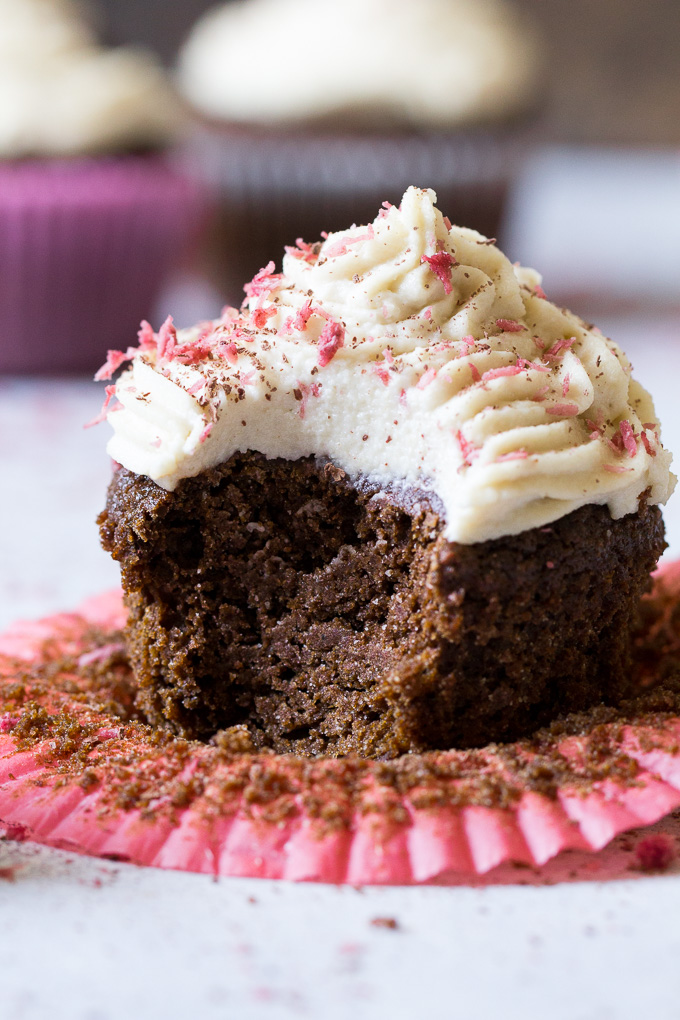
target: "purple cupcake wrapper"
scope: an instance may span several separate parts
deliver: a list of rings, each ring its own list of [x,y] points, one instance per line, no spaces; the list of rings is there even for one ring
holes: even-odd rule
[[[0,166],[0,372],[64,372],[96,370],[110,348],[124,348],[133,342],[141,319],[152,315],[159,292],[171,271],[182,261],[196,235],[204,202],[200,187],[169,168],[161,157],[126,157],[112,159],[16,163]]]

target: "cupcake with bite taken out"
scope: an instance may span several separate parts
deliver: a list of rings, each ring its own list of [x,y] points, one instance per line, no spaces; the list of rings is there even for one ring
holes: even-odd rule
[[[254,746],[282,753],[380,758],[517,739],[567,713],[632,695],[631,649],[638,604],[665,543],[660,509],[675,484],[650,397],[630,375],[628,359],[612,341],[546,299],[536,273],[512,265],[497,247],[475,231],[453,226],[435,205],[435,193],[409,187],[399,206],[385,204],[372,223],[328,235],[323,244],[290,246],[279,273],[272,261],[249,282],[242,310],[226,309],[220,320],[177,333],[169,319],[157,334],[145,328],[138,348],[112,356],[103,374],[128,366],[109,391],[110,453],[118,465],[100,521],[103,544],[120,563],[129,617],[125,633],[143,710],[153,723],[202,740],[241,726]]]
[[[162,284],[186,251],[201,205],[197,186],[171,168],[163,153],[185,122],[181,104],[151,53],[140,50],[100,48],[80,14],[80,9],[66,0],[0,0],[0,361],[0,372],[94,370],[108,349],[120,346],[142,317],[150,315]]]
[[[251,277],[278,250],[298,236],[314,241],[323,231],[344,229],[349,222],[367,222],[384,198],[396,203],[414,180],[434,187],[452,219],[497,237],[506,195],[523,150],[522,128],[535,105],[540,62],[537,36],[505,0],[324,0],[241,0],[216,7],[199,21],[182,50],[179,67],[180,88],[199,118],[189,154],[197,173],[215,187],[221,199],[222,219],[216,231],[217,262],[228,298],[235,301],[243,280]]]

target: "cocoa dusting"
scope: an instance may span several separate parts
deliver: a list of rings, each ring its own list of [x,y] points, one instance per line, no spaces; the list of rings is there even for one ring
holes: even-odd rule
[[[0,739],[13,741],[2,750],[5,781],[11,777],[13,754],[30,750],[43,767],[37,778],[23,781],[60,790],[74,785],[97,796],[97,813],[138,809],[146,819],[177,821],[184,809],[192,806],[207,821],[241,813],[282,825],[303,811],[317,821],[319,833],[349,827],[358,812],[394,825],[408,822],[410,809],[472,805],[512,807],[527,790],[553,799],[564,790],[585,795],[605,778],[625,787],[639,784],[640,767],[622,744],[623,727],[632,725],[644,750],[660,749],[677,754],[680,710],[680,616],[677,597],[661,584],[644,603],[641,628],[635,634],[633,666],[628,679],[634,695],[620,703],[562,717],[522,741],[407,755],[381,761],[350,755],[344,757],[279,755],[268,751],[253,752],[245,726],[240,725],[216,735],[212,744],[182,738],[143,722],[135,705],[136,689],[132,673],[119,648],[94,658],[90,652],[119,643],[119,634],[96,630],[74,616],[67,635],[57,632],[43,647],[40,659],[32,665],[0,656]],[[5,839],[23,839],[27,833],[21,826],[5,827]],[[664,867],[660,857],[642,853],[641,866]],[[659,681],[654,684],[652,666],[657,663]],[[573,737],[569,753],[564,753],[564,742]]]

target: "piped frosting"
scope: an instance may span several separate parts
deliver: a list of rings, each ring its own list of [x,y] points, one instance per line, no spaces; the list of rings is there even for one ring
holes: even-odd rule
[[[363,120],[443,128],[504,117],[528,106],[535,98],[539,48],[534,30],[503,0],[250,0],[240,0],[213,8],[195,26],[180,55],[180,82],[187,97],[200,111],[215,118],[259,124],[293,123],[341,115],[345,120]]]
[[[150,52],[132,48],[105,49],[99,46],[71,0],[0,0],[0,158],[98,153],[166,144],[181,123],[180,104],[158,62]]]
[[[617,345],[577,317],[547,301],[535,271],[513,266],[495,244],[473,231],[451,225],[435,206],[435,193],[411,187],[398,207],[386,204],[372,224],[328,235],[322,244],[289,247],[279,274],[271,262],[247,286],[242,310],[226,308],[220,320],[177,332],[169,319],[157,334],[145,324],[138,348],[111,353],[99,377],[108,378],[122,363],[131,362],[109,394],[119,401],[107,414],[115,433],[107,448],[114,460],[172,490],[183,477],[193,476],[241,451],[255,450],[269,457],[330,459],[355,479],[366,478],[392,490],[404,486],[433,492],[444,507],[447,538],[464,543],[480,542],[547,524],[587,503],[607,504],[614,519],[637,510],[642,495],[651,503],[664,503],[675,485],[650,396],[631,376],[630,364]]]

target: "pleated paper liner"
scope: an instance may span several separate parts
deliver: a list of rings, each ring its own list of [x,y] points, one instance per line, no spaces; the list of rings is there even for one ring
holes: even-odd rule
[[[563,720],[529,740],[471,750],[409,755],[392,762],[358,759],[307,759],[240,751],[238,729],[219,747],[183,740],[153,730],[135,718],[133,683],[120,635],[125,616],[118,591],[90,600],[74,613],[17,625],[0,638],[0,833],[57,847],[157,867],[213,874],[355,884],[475,883],[486,875],[544,868],[557,880],[567,874],[558,862],[596,854],[622,833],[659,822],[680,807],[680,562],[657,574],[654,592],[645,602],[643,626],[636,638],[636,669],[640,684],[639,698],[617,709],[601,708]],[[662,836],[652,835],[640,865],[668,863]]]
[[[170,166],[162,155],[8,161],[0,164],[0,373],[94,372],[105,359],[107,348],[124,349],[134,341],[141,318],[151,318],[160,292],[170,275],[189,257],[201,231],[207,205],[202,190]]]

